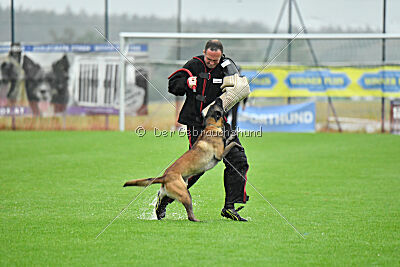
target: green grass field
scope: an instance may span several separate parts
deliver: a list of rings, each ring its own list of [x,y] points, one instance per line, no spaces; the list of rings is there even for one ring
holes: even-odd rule
[[[260,192],[292,223],[304,234],[305,239],[301,238],[269,205],[249,184],[246,189],[251,198],[240,214],[250,220],[246,223],[229,221],[219,215],[224,199],[222,164],[205,174],[191,190],[194,203],[194,211],[200,223],[188,222],[182,204],[174,203],[168,207],[166,219],[162,221],[150,220],[152,209],[151,205],[159,186],[150,186],[98,239],[94,239],[103,229],[143,188],[121,188],[127,179],[157,176],[173,160],[187,149],[187,140],[183,137],[155,137],[150,133],[141,139],[131,132],[0,132],[1,222],[1,242],[0,265],[7,265],[182,265],[248,265],[391,265],[400,265],[400,136],[355,134],[263,134],[263,138],[240,138],[246,149],[250,165],[248,180]]]

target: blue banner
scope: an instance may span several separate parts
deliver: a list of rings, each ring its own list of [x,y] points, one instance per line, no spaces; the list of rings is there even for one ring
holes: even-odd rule
[[[116,44],[113,46],[109,44],[45,44],[41,45],[22,45],[21,48],[23,52],[44,53],[64,53],[73,52],[77,53],[100,52],[117,52],[116,49],[119,49],[119,44]],[[147,44],[131,44],[127,47],[129,52],[148,52],[148,48]],[[0,53],[8,53],[10,49],[10,45],[0,45]]]
[[[280,106],[258,107],[248,107],[243,111],[239,109],[238,118],[238,126],[239,130],[257,131],[261,129],[264,132],[315,132],[315,102],[306,102],[308,103]]]

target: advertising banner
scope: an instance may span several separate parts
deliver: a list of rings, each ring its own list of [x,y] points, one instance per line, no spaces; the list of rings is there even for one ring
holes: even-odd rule
[[[315,102],[308,102],[306,103],[281,106],[257,107],[247,107],[244,111],[240,110],[238,114],[238,129],[246,131],[259,131],[260,129],[264,132],[315,132]]]
[[[336,67],[318,68],[302,66],[274,66],[266,69],[259,73],[261,69],[257,69],[249,67],[243,67],[241,73],[250,80],[251,97],[299,97],[322,96],[342,97],[363,96],[390,97],[400,97],[400,66],[382,66],[370,68],[344,67]]]
[[[120,56],[111,45],[103,44],[43,44],[39,45],[5,46],[0,46],[0,116],[22,116],[26,115],[41,116],[52,116],[58,114],[76,115],[109,114],[119,114],[119,104],[120,72],[119,68]],[[126,75],[125,112],[130,115],[147,115],[147,85],[148,69],[140,66],[134,67],[127,63]],[[131,44],[129,48],[128,57],[141,58],[147,58],[147,45],[139,44]]]

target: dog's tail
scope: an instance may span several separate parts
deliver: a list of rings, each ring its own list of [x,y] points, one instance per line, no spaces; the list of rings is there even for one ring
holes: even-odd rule
[[[148,186],[152,184],[161,183],[163,183],[165,178],[165,176],[163,176],[155,178],[139,179],[128,181],[124,184],[124,187],[129,186]]]

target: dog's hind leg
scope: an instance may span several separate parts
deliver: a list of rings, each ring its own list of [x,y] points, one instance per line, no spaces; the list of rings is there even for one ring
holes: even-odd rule
[[[192,201],[191,196],[187,188],[187,186],[183,179],[181,175],[178,175],[180,176],[175,178],[178,178],[173,181],[175,182],[166,183],[165,186],[166,191],[168,196],[176,199],[183,204],[187,212],[188,218],[191,221],[200,221],[195,218],[193,211]]]
[[[186,192],[188,192],[182,196],[180,200],[180,201],[184,206],[187,212],[188,218],[191,222],[192,221],[198,222],[199,220],[195,218],[193,211],[192,200],[190,193],[186,188]]]
[[[164,185],[162,185],[157,194],[157,198],[156,207],[161,204],[161,200],[167,195],[167,193],[164,187]]]

